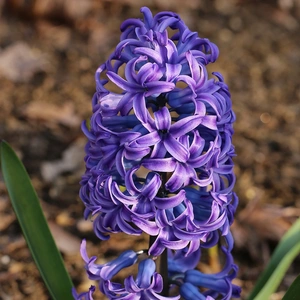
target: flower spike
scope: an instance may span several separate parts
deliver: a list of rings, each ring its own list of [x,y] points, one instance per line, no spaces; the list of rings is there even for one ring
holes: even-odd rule
[[[235,117],[232,107],[229,90],[221,74],[217,72],[209,74],[206,66],[216,60],[220,52],[215,44],[191,31],[177,14],[172,12],[163,12],[153,15],[149,8],[143,7],[141,11],[143,19],[128,19],[121,26],[120,41],[105,63],[98,68],[95,75],[96,92],[92,100],[93,113],[88,126],[85,122],[81,127],[88,139],[85,161],[86,171],[81,180],[80,196],[86,208],[84,218],[93,217],[95,234],[102,240],[108,240],[112,234],[121,232],[131,235],[149,234],[149,249],[142,253],[149,256],[141,260],[134,251],[128,250],[112,261],[102,265],[96,264],[96,257],[88,257],[83,240],[81,252],[89,278],[98,281],[101,292],[111,299],[177,299],[181,296],[186,299],[203,299],[210,300],[220,297],[227,299],[238,296],[241,290],[231,283],[237,269],[231,255],[233,241],[230,230],[238,200],[233,190],[235,179],[233,168],[234,147],[232,143],[233,125]],[[216,274],[208,275],[196,269],[203,249],[213,247],[225,239],[226,245],[221,247],[226,261],[223,270]],[[123,284],[113,282],[113,278],[120,270],[138,263],[137,275],[127,277]],[[87,293],[78,295],[74,293],[75,298],[91,299],[94,287]],[[174,285],[178,286],[178,296],[169,297],[169,291]],[[114,84],[121,92],[117,93],[108,87]]]

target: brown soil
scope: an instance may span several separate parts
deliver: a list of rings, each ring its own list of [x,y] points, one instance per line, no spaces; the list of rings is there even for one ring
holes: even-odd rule
[[[136,238],[119,236],[108,242],[100,243],[94,236],[91,223],[82,219],[83,207],[78,196],[80,175],[84,172],[83,160],[85,139],[80,129],[81,120],[89,117],[91,110],[91,98],[95,90],[94,71],[107,57],[119,40],[119,27],[122,21],[130,17],[140,17],[139,4],[147,5],[155,12],[162,10],[173,10],[179,13],[191,29],[215,42],[220,47],[220,58],[209,70],[222,72],[231,90],[234,109],[237,116],[234,141],[238,155],[235,160],[237,179],[236,190],[241,201],[233,228],[236,244],[234,252],[240,270],[236,282],[243,286],[243,299],[247,295],[267,262],[278,240],[300,214],[299,182],[300,176],[300,128],[299,124],[300,106],[300,41],[299,36],[300,0],[257,1],[243,0],[142,1],[124,0],[112,1],[72,0],[38,1],[8,0],[0,3],[0,137],[10,143],[21,157],[31,177],[64,258],[67,267],[78,290],[86,290],[89,285],[78,250],[81,238],[87,238],[90,253],[98,256],[103,260],[131,247],[138,249],[147,247],[146,237]],[[49,299],[49,295],[32,260],[6,193],[4,183],[0,179],[0,299]],[[280,291],[284,291],[300,271],[299,260],[293,264],[280,287]],[[282,294],[278,292],[273,299],[281,299]]]

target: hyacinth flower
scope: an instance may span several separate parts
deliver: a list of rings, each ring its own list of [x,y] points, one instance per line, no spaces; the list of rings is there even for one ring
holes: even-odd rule
[[[234,115],[231,105],[230,93],[221,74],[216,72],[209,76],[206,66],[216,60],[219,54],[217,46],[207,39],[200,38],[196,32],[191,32],[177,14],[170,12],[162,12],[153,16],[148,8],[142,7],[143,19],[128,19],[121,26],[121,38],[113,53],[96,71],[96,92],[92,101],[93,113],[89,123],[84,122],[82,128],[88,139],[86,147],[86,171],[82,178],[80,196],[86,208],[84,214],[86,219],[92,216],[95,234],[102,240],[108,240],[111,234],[123,232],[132,235],[149,234],[149,249],[141,252],[148,257],[142,259],[139,253],[129,250],[113,261],[103,265],[96,265],[96,257],[88,258],[84,241],[81,251],[89,278],[98,281],[101,292],[111,299],[213,299],[239,297],[240,289],[232,284],[237,268],[232,259],[231,252],[233,243],[230,230],[238,200],[233,190],[235,181],[232,158],[235,154],[232,142]],[[226,242],[221,248],[225,261],[223,270],[216,274],[205,274],[197,270],[202,250]],[[113,277],[121,270],[138,263],[138,274],[127,277],[122,284],[113,282]],[[74,291],[74,299],[91,299],[95,288],[91,287],[89,291],[79,295]]]

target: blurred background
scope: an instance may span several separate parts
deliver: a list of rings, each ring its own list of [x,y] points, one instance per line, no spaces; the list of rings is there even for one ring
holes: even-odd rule
[[[139,10],[141,6],[149,6],[154,13],[163,10],[172,10],[180,14],[191,30],[198,31],[200,36],[208,38],[220,47],[220,57],[209,69],[223,74],[232,94],[233,106],[237,116],[234,139],[237,155],[235,159],[237,180],[236,191],[240,199],[240,205],[232,228],[235,239],[234,255],[240,270],[236,282],[243,287],[243,300],[249,292],[268,260],[279,239],[300,214],[300,125],[300,66],[300,0],[270,0],[266,1],[244,0],[147,0],[1,0],[0,8],[0,137],[10,143],[22,159],[31,177],[54,235],[75,285],[81,291],[88,289],[89,283],[83,269],[83,262],[78,252],[82,238],[87,238],[89,253],[100,257],[102,262],[128,248],[144,249],[148,242],[144,236],[135,238],[119,235],[107,242],[100,243],[92,232],[92,223],[82,219],[83,207],[78,196],[80,178],[84,171],[83,163],[85,139],[80,129],[81,121],[91,115],[91,99],[95,90],[94,73],[97,67],[106,60],[119,41],[119,27],[124,19],[141,17]],[[32,260],[9,201],[2,178],[0,179],[0,300],[31,299],[50,299],[46,289]],[[282,299],[282,294],[300,271],[300,259],[293,263],[279,290],[271,299]],[[203,269],[213,271],[213,265],[203,264]]]

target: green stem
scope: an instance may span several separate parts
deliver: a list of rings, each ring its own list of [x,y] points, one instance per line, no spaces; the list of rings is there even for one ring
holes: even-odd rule
[[[161,293],[162,297],[163,296],[169,297],[169,292],[168,271],[168,254],[167,249],[165,249],[162,254],[158,257],[156,261],[157,271],[162,277],[163,279],[163,289]],[[162,195],[165,195],[165,184],[167,180],[167,173],[161,173],[162,182],[161,187],[161,191],[160,191]],[[149,249],[153,244],[158,236],[150,236],[149,241]]]

